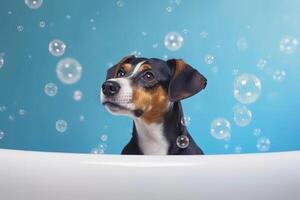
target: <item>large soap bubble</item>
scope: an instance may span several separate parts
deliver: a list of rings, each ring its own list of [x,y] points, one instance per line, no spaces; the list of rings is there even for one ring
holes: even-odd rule
[[[176,32],[172,32],[168,33],[165,37],[165,39],[164,43],[167,49],[172,50],[170,51],[175,51],[180,49],[182,47],[183,43],[183,39],[182,35]]]
[[[54,56],[62,56],[65,52],[66,46],[64,42],[60,40],[56,39],[54,40],[52,40],[49,44],[48,49],[50,53]]]
[[[36,9],[40,8],[43,3],[43,0],[25,0],[25,4],[31,9]]]
[[[56,72],[57,76],[62,83],[67,84],[73,84],[79,81],[81,77],[82,73],[82,67],[78,61],[73,58],[66,58],[61,60],[60,60],[58,64],[57,63]]]
[[[234,80],[234,91],[233,89],[234,96],[239,102],[245,104],[249,104],[253,103],[257,100],[260,95],[261,91],[261,83],[259,79],[254,75],[250,74],[243,74],[239,76]]]
[[[211,124],[211,128],[210,131],[212,136],[217,139],[225,139],[229,137],[230,137],[231,126],[229,121],[223,118],[218,118],[214,120],[213,120]]]

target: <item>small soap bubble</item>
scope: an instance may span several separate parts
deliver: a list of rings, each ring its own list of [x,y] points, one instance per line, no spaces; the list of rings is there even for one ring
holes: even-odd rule
[[[214,56],[210,54],[209,54],[207,55],[206,55],[204,59],[205,63],[209,65],[213,63],[214,61]]]
[[[11,114],[11,115],[8,116],[8,118],[10,121],[14,121],[15,120],[15,116]]]
[[[82,92],[83,91],[77,90],[75,91],[74,91],[73,95],[73,99],[76,101],[80,101],[81,100],[83,95]]]
[[[27,111],[23,109],[19,109],[19,115],[22,116],[26,115],[27,113]]]
[[[58,64],[57,63],[56,72],[57,76],[62,83],[67,84],[73,84],[79,81],[81,77],[82,73],[82,67],[78,61],[73,58],[65,58],[61,60],[60,60]]]
[[[0,140],[3,139],[4,135],[5,135],[4,130],[3,132],[0,128]]]
[[[7,110],[6,106],[2,105],[1,107],[0,105],[0,112],[5,112]]]
[[[177,137],[176,143],[178,147],[184,149],[182,148],[187,148],[189,145],[189,140],[188,136],[184,135],[181,135]]]
[[[243,74],[235,78],[234,83],[234,91],[233,89],[234,96],[239,102],[245,104],[249,104],[253,103],[257,100],[260,95],[261,91],[261,83],[259,79],[254,75],[250,74]]]
[[[185,35],[189,33],[189,30],[188,29],[183,29],[182,31],[184,35],[185,33]]]
[[[119,7],[123,7],[124,5],[124,1],[122,0],[118,0],[116,3],[117,6]]]
[[[79,118],[79,119],[81,122],[84,121],[85,117],[84,115],[80,115]]]
[[[152,43],[152,48],[156,48],[160,45],[158,43],[154,43],[153,45]]]
[[[58,132],[62,133],[66,131],[68,126],[67,122],[64,120],[57,120],[55,124],[55,127]]]
[[[37,9],[41,7],[43,3],[43,0],[25,0],[25,4],[31,9]]]
[[[217,139],[225,139],[226,137],[230,137],[227,135],[230,135],[231,127],[230,122],[224,118],[218,118],[214,120],[213,120],[211,124],[210,132],[213,137]]]
[[[64,17],[68,20],[70,20],[71,19],[71,15],[68,14]]]
[[[171,32],[167,34],[166,35],[164,40],[164,44],[166,48],[172,51],[174,51],[178,50],[182,47],[183,43],[183,39],[182,35],[176,32]]]
[[[244,38],[239,38],[237,41],[236,45],[237,45],[238,50],[243,51],[247,50],[248,48],[248,41]]]
[[[257,68],[260,70],[264,70],[266,66],[267,62],[265,59],[260,59],[257,64]]]
[[[46,95],[51,96],[51,97],[56,95],[58,91],[58,88],[56,84],[52,83],[47,83],[44,88],[44,91]]]
[[[270,139],[265,137],[262,137],[257,140],[257,144],[256,146],[259,151],[264,152],[269,151],[271,144],[271,143]]]
[[[233,69],[232,74],[233,75],[235,76],[239,74],[239,70],[237,69]]]
[[[238,105],[233,108],[234,120],[237,125],[243,127],[247,126],[251,122],[252,118],[252,114],[251,112],[246,106],[242,105]]]
[[[92,29],[92,31],[96,31],[97,29],[98,28],[94,26],[90,29]]]
[[[286,54],[291,54],[295,52],[297,50],[298,46],[298,39],[292,36],[285,36],[280,40],[279,45],[279,47],[280,51]]]
[[[106,150],[108,146],[106,145],[108,144],[103,143],[99,143],[97,148],[100,149],[102,149],[104,152]]]
[[[100,137],[101,141],[106,142],[108,139],[108,135],[106,134],[102,134]]]
[[[49,52],[54,56],[62,56],[65,52],[66,46],[64,42],[60,40],[56,39],[53,40],[49,43],[48,48]]]
[[[274,71],[272,76],[273,80],[277,82],[281,82],[285,79],[286,73],[284,70],[278,69]]]
[[[21,25],[18,25],[17,27],[17,31],[22,32],[24,29],[25,28]]]
[[[235,147],[235,153],[241,153],[242,151],[242,147],[239,145]]]
[[[169,13],[173,11],[173,8],[171,6],[167,6],[169,7],[166,7],[166,11],[169,12]]]
[[[261,129],[259,128],[255,128],[253,131],[253,135],[256,136],[260,136],[261,134]]]
[[[91,150],[91,154],[104,154],[104,150],[102,150],[104,149],[94,148]]]
[[[148,33],[144,31],[140,33],[143,35],[141,36],[147,36]]]
[[[5,61],[3,56],[1,54],[0,56],[0,70],[4,65]]]
[[[189,116],[184,116],[181,120],[181,124],[184,126],[189,126],[191,123],[191,117]]]
[[[229,144],[225,144],[224,147],[224,149],[228,149],[229,148]]]
[[[92,17],[90,20],[90,23],[94,23],[95,21]]]
[[[8,15],[12,15],[12,11],[8,11]]]
[[[204,31],[203,30],[200,34],[201,38],[202,38],[204,39],[208,37],[208,33]]]
[[[39,24],[40,27],[43,28],[46,26],[46,22],[44,21],[40,21]]]

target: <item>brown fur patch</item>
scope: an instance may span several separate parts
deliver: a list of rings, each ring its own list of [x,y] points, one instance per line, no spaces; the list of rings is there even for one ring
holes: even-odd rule
[[[126,74],[131,71],[132,71],[133,68],[131,64],[127,63],[125,64],[123,64],[121,68],[123,68],[126,73]]]
[[[186,67],[186,63],[182,60],[178,59],[177,61],[176,59],[176,70],[173,78],[174,78]]]
[[[154,122],[158,123],[163,121],[163,116],[166,112],[167,111],[168,101],[167,94],[164,89],[160,86],[150,91],[146,91],[145,89],[141,88],[133,88],[133,102],[135,105],[137,109],[141,109],[145,112],[144,113],[141,118],[147,123],[149,124]]]

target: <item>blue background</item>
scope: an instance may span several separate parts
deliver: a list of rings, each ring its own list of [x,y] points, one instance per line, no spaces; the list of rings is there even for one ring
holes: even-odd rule
[[[82,0],[44,0],[43,5],[37,10],[29,9],[22,0],[2,0],[0,8],[0,52],[4,53],[5,64],[0,70],[0,106],[6,106],[6,111],[0,112],[0,129],[6,134],[0,141],[0,148],[7,148],[46,151],[73,152],[88,153],[101,142],[100,137],[103,133],[108,136],[106,153],[118,154],[130,138],[132,123],[129,118],[112,116],[99,103],[99,89],[109,66],[135,50],[145,57],[170,58],[182,58],[208,78],[208,85],[206,90],[184,101],[183,106],[186,115],[192,119],[188,129],[206,154],[236,153],[236,147],[242,147],[242,153],[259,152],[256,146],[257,138],[253,133],[254,128],[261,128],[261,136],[268,137],[271,142],[270,151],[300,150],[300,126],[299,122],[300,100],[299,84],[300,70],[299,48],[292,54],[285,54],[279,50],[279,42],[287,34],[300,39],[300,0],[260,0],[170,1],[155,0],[151,1],[129,0],[116,1]],[[237,103],[233,95],[234,70],[239,73],[254,73],[262,82],[262,94],[256,102],[248,106],[253,115],[251,123],[246,127],[239,127],[234,123],[232,109]],[[82,78],[75,85],[63,85],[56,76],[55,69],[59,60],[66,57],[72,57],[78,60],[83,68]],[[210,134],[210,123],[217,117],[223,117],[231,121],[231,141],[216,140]],[[173,31],[180,33],[184,39],[183,47],[176,51],[170,51],[164,45],[164,35]],[[65,54],[60,57],[53,57],[48,50],[48,43],[54,39],[61,39],[67,46]],[[44,93],[44,87],[49,81],[58,85],[58,94],[51,98]],[[286,73],[285,79],[279,83],[272,79],[273,69],[283,69]],[[68,121],[68,130],[63,133],[56,132],[55,122],[60,119]],[[73,100],[73,92],[78,89],[83,92],[83,99],[78,102]],[[256,65],[261,58],[267,61],[267,70],[259,70]],[[204,62],[204,58],[208,53],[214,56],[214,63],[209,65]],[[246,49],[239,49],[237,43],[241,40],[247,43]],[[27,115],[18,115],[19,109],[27,110]],[[45,21],[46,25],[43,29],[39,25],[40,21]],[[23,31],[16,31],[19,25],[24,27]],[[79,120],[80,115],[84,116],[84,121]],[[203,32],[208,34],[203,38]]]

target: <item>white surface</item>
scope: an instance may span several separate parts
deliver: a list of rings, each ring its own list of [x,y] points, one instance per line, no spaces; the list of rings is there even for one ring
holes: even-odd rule
[[[0,150],[0,200],[46,200],[50,199],[59,200],[160,200],[212,200],[216,199],[220,200],[300,200],[300,151],[290,152],[258,154],[225,155],[207,156],[135,156],[72,154],[6,150]]]

